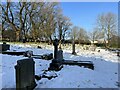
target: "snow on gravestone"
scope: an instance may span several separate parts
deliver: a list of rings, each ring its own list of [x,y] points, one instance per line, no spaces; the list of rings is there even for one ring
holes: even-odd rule
[[[16,89],[19,90],[23,90],[21,89],[28,90],[35,88],[37,84],[35,82],[35,74],[34,65],[35,63],[32,58],[29,58],[27,59],[18,60],[17,62],[17,65],[15,66],[16,74]]]

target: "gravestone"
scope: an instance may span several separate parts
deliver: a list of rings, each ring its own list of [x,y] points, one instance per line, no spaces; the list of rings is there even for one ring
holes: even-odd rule
[[[33,90],[36,86],[37,85],[35,81],[35,70],[34,65],[35,63],[32,58],[27,58],[29,59],[25,59],[19,60],[17,61],[17,65],[15,66],[16,74],[16,89],[19,90]]]
[[[57,55],[59,42],[58,39],[55,39],[53,43],[54,47],[54,59],[57,59]]]
[[[51,64],[50,62],[50,66],[48,70],[55,70],[56,71],[61,70],[62,66],[63,68],[62,61],[63,59],[62,50],[59,50],[58,52],[58,46],[59,42],[58,39],[55,39],[53,43],[54,47],[54,59],[53,59]]]
[[[120,56],[120,52],[118,50],[117,55],[119,58]]]
[[[22,54],[26,57],[29,57],[29,59],[32,55],[33,57],[33,51],[29,50],[24,53]]]
[[[8,44],[5,43],[7,42],[3,42],[3,44],[0,44],[0,52],[10,50],[10,45]]]
[[[72,44],[72,54],[76,55],[75,48],[75,41],[73,39]]]
[[[23,41],[21,42],[26,43],[26,37],[23,37]]]
[[[57,59],[59,60],[63,60],[63,51],[60,49],[57,53]]]
[[[95,51],[96,50],[96,46],[95,45],[91,45],[89,49],[91,51]]]

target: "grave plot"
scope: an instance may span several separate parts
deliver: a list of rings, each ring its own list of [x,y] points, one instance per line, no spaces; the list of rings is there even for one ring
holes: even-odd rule
[[[68,60],[64,60],[63,57],[63,52],[60,48],[60,50],[58,50],[58,43],[59,43],[57,39],[55,39],[53,44],[54,46],[54,59],[53,59],[51,64],[50,65],[49,69],[47,70],[57,70],[55,71],[60,70],[61,70],[62,67],[63,69],[63,65],[74,65],[83,66],[87,68],[91,68],[90,69],[94,70],[94,66],[92,61],[80,61]],[[74,44],[73,46],[75,46]],[[75,51],[74,50],[74,52],[75,52]],[[72,52],[72,54],[73,54],[73,53]]]
[[[89,61],[74,61],[68,60],[64,60],[62,63],[62,64],[67,65],[75,65],[82,66],[86,68],[90,68],[90,69],[94,70],[94,67],[93,62]]]
[[[78,62],[80,57],[81,59],[79,60],[86,60],[86,64],[88,59],[88,61],[91,61],[91,59],[94,63],[95,70],[87,69],[89,68],[78,67],[77,65],[63,64],[63,68],[59,71],[49,70],[51,71],[44,71],[48,69],[51,62],[46,60],[38,59],[33,58],[35,62],[35,81],[37,84],[38,85],[34,88],[46,88],[44,87],[53,88],[87,88],[98,88],[100,87],[105,88],[110,87],[114,87],[116,88],[119,83],[117,80],[118,75],[117,68],[117,64],[112,61],[112,62],[109,60],[114,60],[114,58],[116,54],[112,55],[114,54],[107,53],[105,53],[109,51],[105,51],[101,50],[101,54],[102,53],[104,54],[100,56],[108,56],[112,58],[113,59],[107,59],[105,62],[105,59],[97,58],[97,56],[91,57],[85,57],[88,56],[87,54],[78,56],[69,54],[67,52],[64,56],[64,57],[66,61],[70,59],[71,62],[73,60],[77,61],[78,59]],[[13,82],[15,82],[14,69],[14,65],[15,65],[17,61],[15,60],[19,60],[28,57],[17,56],[5,55],[1,54],[3,58],[3,65],[1,65],[3,68],[2,74],[3,76],[3,87],[12,88],[12,87],[14,88],[16,84]],[[40,50],[41,51],[40,54],[49,52],[47,51],[49,50]],[[38,52],[36,48],[34,52],[38,54],[39,53],[39,49]],[[61,58],[62,60],[62,55],[64,54],[61,54],[58,58]],[[61,51],[58,50],[58,53],[61,53]],[[98,53],[97,51],[96,54]],[[52,52],[51,50],[50,52]],[[0,74],[1,76],[1,72]],[[109,87],[108,85],[109,83]],[[27,48],[26,49],[27,51]],[[64,62],[64,59],[63,60]],[[12,84],[9,84],[10,83]]]
[[[32,57],[30,58],[41,59],[49,60],[53,59],[53,54],[52,53],[48,54],[38,55],[33,54],[33,51],[27,50],[29,51],[10,51],[10,47],[11,46],[5,43],[4,43],[0,45],[1,51],[2,54],[13,55],[18,55],[16,56],[23,55],[25,57],[30,57],[28,58]],[[8,49],[9,51],[7,51]]]
[[[19,56],[20,55],[24,55],[25,52],[26,54],[26,51],[18,51],[20,52],[16,51],[5,51],[3,52],[2,53],[2,54],[15,55]]]
[[[50,68],[49,66],[48,70],[57,70],[55,71],[60,70],[63,68],[62,61],[63,60],[62,51],[60,51],[62,50],[58,51],[58,46],[59,42],[58,39],[55,39],[53,43],[54,47],[54,58],[50,64]]]
[[[60,50],[58,50],[58,43],[59,45],[58,39],[55,39],[53,43],[54,47],[54,57],[52,61],[49,66],[48,70],[47,70],[40,75],[35,75],[36,80],[41,80],[42,78],[46,78],[51,79],[57,77],[57,74],[55,77],[54,75],[48,76],[44,73],[46,73],[50,71],[58,71],[62,69],[63,67],[63,65],[73,65],[84,66],[85,68],[89,68],[93,70],[94,70],[93,62],[89,61],[80,61],[66,60],[63,59],[63,52],[60,48]]]

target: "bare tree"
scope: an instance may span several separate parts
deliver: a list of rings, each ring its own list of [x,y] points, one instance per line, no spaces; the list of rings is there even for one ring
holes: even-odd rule
[[[57,16],[57,23],[58,35],[60,43],[59,47],[61,50],[61,40],[64,40],[65,38],[65,36],[68,29],[69,31],[71,24],[72,26],[72,24],[69,18],[65,16],[64,17],[61,10],[60,10]]]
[[[19,39],[19,35],[20,29],[16,26],[18,25],[14,25],[16,24],[15,19],[15,15],[14,17],[15,13],[14,15],[15,8],[13,8],[13,3],[11,2],[5,2],[7,3],[0,4],[0,6],[2,9],[2,16],[3,20],[2,23],[5,23],[9,24],[16,33],[16,38],[17,42]],[[3,25],[4,25],[5,24],[3,24]]]
[[[3,30],[7,29],[7,27],[11,27],[12,28],[16,35],[16,41],[20,41],[18,40],[28,37],[28,34],[35,42],[35,40],[44,38],[46,40],[52,41],[52,36],[57,28],[59,30],[60,40],[65,37],[66,32],[71,24],[69,21],[70,21],[70,19],[66,17],[61,14],[59,14],[63,17],[58,18],[59,16],[58,11],[59,13],[60,8],[58,4],[59,3],[53,2],[39,2],[35,3],[31,2],[5,2],[4,4],[0,4],[0,8],[1,7],[3,12],[2,14],[3,22],[2,20]]]
[[[39,25],[43,24],[43,21],[40,21],[43,19],[40,14],[42,9],[44,5],[44,2],[42,2],[36,3],[32,2],[31,1],[30,6],[27,11],[28,11],[29,18],[30,22],[30,30],[31,28],[30,33],[30,37],[35,41],[38,37],[43,36],[39,34],[42,34],[40,32],[44,33],[41,31],[41,26]],[[40,20],[40,18],[41,18],[41,19]]]
[[[88,36],[87,33],[84,28],[80,28],[79,32],[78,33],[78,38],[79,44],[88,40]]]
[[[78,32],[79,28],[76,26],[75,25],[72,29],[71,33],[72,45],[72,54],[76,54],[75,49],[75,42],[78,36]]]
[[[2,11],[3,11],[2,15],[3,21],[2,19],[3,31],[5,27],[6,30],[8,26],[12,28],[16,35],[16,41],[18,41],[24,36],[25,37],[26,28],[25,28],[27,24],[25,23],[29,22],[27,20],[28,16],[27,18],[27,9],[25,8],[28,8],[28,3],[26,2],[5,2],[7,3],[0,4],[1,8],[2,6]]]
[[[94,44],[95,40],[103,39],[104,38],[104,34],[102,30],[101,32],[98,28],[94,28],[89,34],[89,37],[93,44]]]
[[[42,12],[44,19],[43,18],[44,24],[43,22],[44,29],[43,27],[44,31],[46,37],[49,41],[50,44],[52,41],[52,36],[55,31],[56,27],[56,23],[57,25],[56,20],[57,10],[59,7],[58,8],[58,3],[52,2],[51,3],[47,3],[47,4],[43,10],[45,11]],[[44,18],[44,16],[45,16],[45,17]]]
[[[54,32],[56,28],[56,23],[55,19],[56,15],[56,10],[58,3],[52,2],[46,2],[48,3],[44,2],[40,2],[38,3],[31,3],[31,8],[29,8],[29,15],[32,28],[31,32],[31,36],[35,39],[40,38],[46,38],[44,39],[52,41],[52,38],[51,37]]]
[[[112,35],[114,35],[116,30],[117,22],[116,15],[110,12],[108,13],[99,15],[97,19],[97,24],[99,29],[104,32],[104,40],[106,44],[106,47],[109,47],[109,45]],[[107,42],[109,43],[106,43]]]

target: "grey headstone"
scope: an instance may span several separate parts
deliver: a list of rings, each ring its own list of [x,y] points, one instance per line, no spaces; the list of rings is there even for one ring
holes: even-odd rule
[[[59,60],[63,60],[63,51],[61,50],[60,49],[57,53],[57,59]]]
[[[36,85],[35,80],[35,69],[34,65],[35,63],[32,58],[28,58],[30,59],[25,59],[19,60],[17,61],[17,65],[15,66],[16,74],[16,89],[19,90],[23,90],[21,89],[28,90],[33,90],[31,89],[35,88]]]

